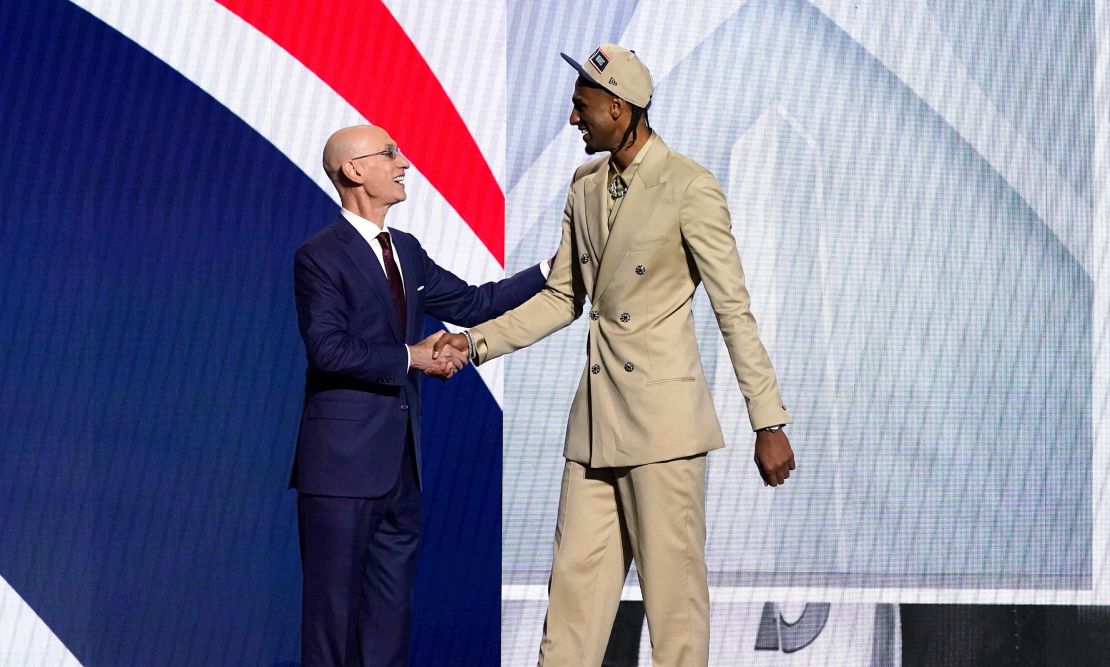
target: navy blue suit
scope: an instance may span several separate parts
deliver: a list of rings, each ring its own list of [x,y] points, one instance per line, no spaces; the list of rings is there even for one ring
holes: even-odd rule
[[[399,259],[407,307],[405,338],[386,275],[366,241],[341,215],[336,221],[304,242],[294,256],[294,285],[299,325],[307,356],[305,399],[290,482],[297,491],[304,592],[302,627],[302,660],[305,665],[400,665],[406,664],[413,570],[419,541],[420,371],[408,371],[405,345],[421,341],[425,315],[464,326],[477,325],[523,303],[542,288],[545,280],[537,266],[504,280],[475,288],[433,262],[413,235],[391,228],[390,235]]]

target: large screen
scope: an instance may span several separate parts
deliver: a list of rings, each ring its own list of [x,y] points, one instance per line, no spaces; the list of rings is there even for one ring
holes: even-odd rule
[[[290,265],[299,242],[334,221],[339,201],[319,162],[325,139],[339,127],[370,122],[385,126],[413,166],[387,224],[414,234],[433,260],[473,284],[495,280],[553,255],[571,174],[588,157],[569,119],[575,74],[558,53],[582,60],[604,41],[634,49],[655,77],[649,124],[670,147],[709,168],[723,187],[760,332],[794,423],[787,427],[798,465],[785,487],[765,488],[752,461],[753,434],[726,348],[703,290],[693,297],[698,345],[728,447],[709,454],[706,504],[712,665],[899,665],[1107,663],[1110,657],[1110,170],[1110,0],[548,0],[171,1],[41,0],[0,5],[0,527],[0,664],[294,665],[299,654],[301,588],[294,492],[286,488],[303,398],[304,349],[297,332]],[[423,387],[423,543],[414,593],[412,665],[534,665],[544,621],[568,412],[586,361],[586,322],[580,321],[525,350]],[[650,665],[650,636],[634,568],[625,585],[605,664]]]
[[[707,549],[714,629],[748,617],[747,632],[757,633],[764,601],[1059,603],[1107,600],[1104,550],[1110,528],[1099,500],[1109,473],[1095,418],[1107,377],[1094,314],[1101,257],[1093,243],[1096,211],[1094,72],[1097,55],[1093,3],[833,2],[754,0],[717,4],[707,13],[655,2],[510,4],[509,89],[528,93],[529,111],[510,117],[507,233],[510,265],[523,265],[556,243],[569,177],[586,156],[576,130],[567,124],[575,73],[556,53],[585,58],[598,42],[614,41],[635,50],[655,76],[650,124],[669,145],[712,170],[724,189],[757,320],[795,423],[788,428],[799,466],[783,488],[764,488],[752,462],[753,435],[722,337],[703,289],[694,300],[700,355],[729,447],[708,456]],[[580,321],[507,361],[503,485],[503,647],[520,664],[537,649],[550,563],[567,415],[585,360],[587,327]],[[731,646],[713,644],[720,664],[751,664],[752,636],[735,640],[738,662],[729,662]],[[631,573],[625,598],[639,595]]]

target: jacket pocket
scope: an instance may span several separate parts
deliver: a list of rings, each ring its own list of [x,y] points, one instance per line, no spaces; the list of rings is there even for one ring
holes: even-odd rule
[[[308,407],[307,414],[308,419],[329,419],[359,421],[366,419],[370,414],[372,406],[359,403],[322,400],[313,401]]]
[[[667,383],[684,382],[694,382],[696,378],[692,376],[686,376],[684,377],[680,377],[655,380],[646,382],[646,386],[653,386]]]

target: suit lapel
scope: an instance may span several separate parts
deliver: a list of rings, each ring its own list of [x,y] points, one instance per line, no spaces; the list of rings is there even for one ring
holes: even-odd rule
[[[391,233],[394,247],[398,252],[405,294],[406,308],[406,334],[411,341],[415,342],[422,338],[423,322],[419,320],[418,314],[424,310],[416,306],[422,296],[419,291],[421,285],[417,267],[421,250],[414,238],[407,234],[401,233]]]
[[[340,239],[344,242],[344,251],[353,262],[370,287],[372,292],[377,296],[387,316],[395,337],[400,338],[400,328],[399,319],[386,276],[379,262],[368,244],[352,225],[340,215],[336,225],[336,229]]]
[[[609,236],[597,275],[592,300],[596,304],[611,281],[629,249],[630,245],[643,227],[643,222],[649,218],[654,207],[654,201],[659,192],[653,189],[662,182],[663,168],[669,149],[657,136],[653,144],[636,171]]]
[[[588,175],[582,179],[584,183],[584,208],[586,213],[587,231],[590,240],[591,250],[598,260],[603,256],[606,246],[609,233],[605,197],[607,193],[604,186],[607,172],[607,163],[603,162],[600,170]]]

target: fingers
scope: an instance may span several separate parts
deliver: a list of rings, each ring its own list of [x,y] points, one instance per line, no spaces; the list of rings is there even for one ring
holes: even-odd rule
[[[431,377],[435,377],[441,379],[450,379],[458,371],[452,364],[446,364],[444,365],[438,365],[424,369],[424,374]]]
[[[757,468],[765,485],[773,487],[781,485],[790,477],[790,471],[795,469],[795,464],[792,456],[780,464],[775,465],[756,459]]]
[[[451,346],[444,346],[441,353],[436,361],[431,366],[424,370],[425,375],[433,376],[443,379],[450,379],[468,363],[465,353]]]
[[[448,341],[443,338],[442,331],[436,337],[433,347],[433,352],[432,359],[438,359],[442,350],[448,346]]]
[[[466,352],[450,345],[444,345],[440,350],[439,358],[446,363],[454,365],[458,370],[467,363]]]
[[[758,471],[763,481],[765,486],[771,486],[771,481],[768,474],[760,464],[758,460],[756,462]]]
[[[436,338],[433,348],[432,359],[438,359],[440,355],[445,348],[452,348],[458,353],[465,357],[468,346],[465,336],[458,334],[445,334],[442,330]]]

